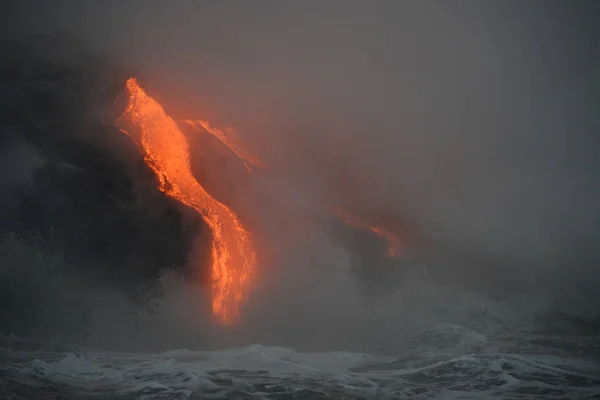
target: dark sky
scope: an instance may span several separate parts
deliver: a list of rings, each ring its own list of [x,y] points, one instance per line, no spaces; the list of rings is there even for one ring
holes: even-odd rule
[[[218,126],[232,125],[279,170],[324,196],[341,196],[330,192],[339,176],[353,176],[349,190],[365,210],[385,210],[411,217],[425,231],[445,245],[517,259],[544,275],[590,282],[600,259],[600,195],[599,174],[600,117],[597,111],[600,82],[600,52],[597,22],[599,15],[596,2],[440,1],[435,2],[363,1],[284,2],[116,1],[18,1],[3,15],[5,35],[68,29],[83,37],[93,49],[108,53],[150,85],[173,115],[186,118],[207,117]]]

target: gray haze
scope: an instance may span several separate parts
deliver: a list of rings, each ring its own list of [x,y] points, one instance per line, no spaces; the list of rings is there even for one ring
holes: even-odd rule
[[[216,126],[232,125],[269,163],[282,179],[305,195],[332,202],[342,199],[363,213],[396,216],[408,220],[427,246],[426,259],[457,281],[498,277],[504,289],[530,290],[534,287],[557,293],[575,288],[594,291],[600,282],[600,197],[599,172],[600,118],[597,110],[600,85],[598,34],[595,26],[598,14],[591,2],[401,2],[397,1],[253,2],[148,1],[17,2],[6,30],[9,35],[62,29],[73,30],[98,50],[109,54],[141,79],[176,118],[207,118]],[[272,196],[291,192],[271,184]]]

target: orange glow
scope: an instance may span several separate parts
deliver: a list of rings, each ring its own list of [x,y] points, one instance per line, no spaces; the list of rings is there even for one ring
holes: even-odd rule
[[[213,135],[242,160],[244,161],[247,170],[251,171],[249,164],[256,167],[265,168],[265,164],[257,157],[244,148],[239,138],[233,129],[229,128],[224,131],[219,130],[210,126],[209,122],[201,119],[189,120],[183,121],[197,131],[201,132],[203,130],[208,133]],[[367,229],[379,236],[388,243],[388,249],[386,253],[387,257],[395,257],[399,255],[402,244],[400,237],[393,232],[383,227],[378,227],[370,224],[360,219],[348,211],[341,208],[333,208],[333,214],[344,221],[347,225],[359,228]]]
[[[336,208],[333,212],[336,216],[344,221],[347,225],[362,228],[368,229],[382,238],[388,243],[388,249],[386,255],[390,257],[394,257],[398,256],[402,245],[402,240],[394,233],[382,227],[377,227],[369,224],[346,211],[340,208]]]
[[[203,130],[208,133],[211,134],[221,141],[225,146],[242,160],[244,161],[247,171],[251,170],[250,165],[261,168],[266,168],[265,164],[257,157],[252,154],[242,147],[240,139],[233,128],[226,128],[224,131],[211,127],[208,121],[200,119],[195,120],[187,120],[183,121],[195,130],[201,132]]]
[[[133,77],[126,82],[126,88],[128,95],[128,105],[119,119],[118,124],[124,132],[123,124],[140,132],[140,147],[147,165],[153,170],[159,181],[160,190],[169,196],[197,210],[212,231],[212,312],[217,321],[224,324],[232,324],[240,314],[240,306],[247,297],[256,262],[256,256],[250,236],[241,223],[237,215],[226,206],[215,199],[198,183],[192,173],[190,165],[190,152],[187,139],[178,127],[174,120],[167,115],[160,104],[146,93]]]

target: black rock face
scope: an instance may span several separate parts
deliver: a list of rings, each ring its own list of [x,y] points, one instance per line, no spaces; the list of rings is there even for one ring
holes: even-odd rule
[[[162,270],[171,268],[185,274],[188,263],[187,257],[198,234],[209,239],[210,234],[197,215],[161,193],[157,188],[154,175],[146,165],[133,141],[113,126],[119,111],[114,103],[128,75],[114,66],[106,59],[88,52],[84,43],[66,33],[28,37],[0,43],[0,200],[0,234],[4,237],[16,233],[24,238],[34,235],[49,246],[62,252],[64,265],[68,272],[79,279],[126,290],[152,285]]]

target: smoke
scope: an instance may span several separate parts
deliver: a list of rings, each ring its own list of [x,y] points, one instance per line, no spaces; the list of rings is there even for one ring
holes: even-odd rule
[[[268,2],[246,4],[146,1],[92,3],[75,1],[14,3],[12,21],[4,27],[9,35],[68,28],[136,74],[176,119],[207,118],[215,127],[234,126],[246,142],[270,165],[271,175],[244,181],[232,172],[228,200],[262,232],[271,267],[263,268],[256,297],[250,303],[248,329],[257,329],[255,338],[297,334],[296,343],[303,343],[305,327],[327,319],[321,344],[335,342],[335,333],[360,321],[390,321],[389,332],[400,331],[405,310],[418,314],[429,306],[402,303],[396,298],[369,303],[350,253],[364,249],[343,249],[321,211],[323,204],[343,203],[361,214],[385,221],[400,220],[416,239],[405,261],[392,263],[390,276],[397,297],[409,292],[412,285],[435,294],[428,286],[443,280],[497,298],[526,293],[542,293],[560,298],[574,292],[593,292],[600,281],[598,270],[600,235],[600,187],[597,183],[600,122],[597,117],[599,52],[592,4],[545,2],[543,7],[535,4],[458,2],[451,6],[433,2],[330,2],[317,4]],[[291,234],[293,224],[308,224],[301,236]],[[372,265],[362,261],[359,270],[381,269],[381,260]],[[286,327],[296,319],[298,326]]]

